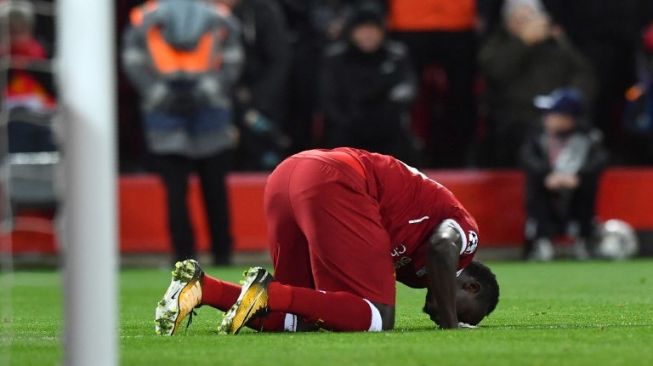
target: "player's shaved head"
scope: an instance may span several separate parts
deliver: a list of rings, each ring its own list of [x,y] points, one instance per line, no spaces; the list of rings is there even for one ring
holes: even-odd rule
[[[499,288],[496,277],[488,267],[479,262],[474,261],[467,266],[463,272],[458,278],[458,289],[456,295],[456,304],[458,320],[464,323],[475,325],[479,323],[495,309],[498,302],[499,294]],[[433,302],[429,292],[427,290],[425,305],[423,311],[428,314],[435,323],[439,325],[439,309],[438,304]]]
[[[490,268],[477,261],[473,261],[465,268],[464,273],[479,282],[480,288],[475,298],[485,311],[484,317],[488,315],[495,309],[499,299],[499,286],[494,273],[490,269]]]

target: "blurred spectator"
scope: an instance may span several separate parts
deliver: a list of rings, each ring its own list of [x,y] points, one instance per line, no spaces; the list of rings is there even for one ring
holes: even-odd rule
[[[477,49],[476,28],[477,23],[476,0],[387,0],[389,27],[393,38],[406,44],[419,79],[423,79],[426,70],[432,73],[434,64],[444,71],[445,92],[443,97],[444,107],[443,113],[435,113],[435,100],[426,100],[417,106],[423,107],[427,116],[430,133],[430,161],[432,165],[454,167],[465,165],[467,161],[469,148],[474,141],[476,114],[476,104],[474,92],[476,77],[476,53]]]
[[[382,13],[369,6],[363,6],[354,12],[345,30],[345,39],[329,48],[324,64],[321,86],[323,111],[325,118],[325,130],[328,146],[349,146],[404,157],[409,143],[407,118],[410,104],[416,93],[415,77],[404,46],[400,44],[386,39]]]
[[[154,168],[153,156],[148,153],[141,121],[143,120],[143,111],[140,107],[140,99],[139,94],[127,75],[123,63],[119,63],[117,77],[117,114],[118,166],[120,173],[143,172]],[[143,0],[116,0],[115,14],[116,18],[116,29],[126,30],[130,23],[130,9],[142,4]],[[118,47],[123,48],[124,37],[118,37]]]
[[[640,156],[630,148],[632,137],[621,124],[625,101],[624,96],[627,89],[637,81],[637,56],[640,48],[641,34],[644,25],[649,21],[646,7],[651,8],[652,0],[573,0],[545,0],[546,6],[550,9],[552,16],[566,31],[572,41],[592,65],[598,80],[598,92],[591,113],[595,116],[594,121],[606,137],[606,144],[622,163],[638,162]]]
[[[647,27],[644,33],[643,39],[645,52],[646,52],[648,60],[648,66],[650,70],[653,70],[653,23],[652,23],[647,26]]]
[[[317,97],[318,65],[323,49],[323,43],[320,35],[313,25],[311,14],[313,3],[318,0],[278,0],[284,13],[287,22],[291,52],[290,67],[288,82],[286,93],[287,98],[283,130],[290,138],[291,145],[288,152],[294,153],[314,147],[314,114],[316,107]]]
[[[351,13],[351,9],[357,1],[345,0],[278,0],[282,6],[288,22],[292,52],[291,65],[287,93],[288,99],[284,131],[290,136],[291,144],[289,152],[293,153],[315,147],[316,142],[322,135],[320,120],[316,114],[318,99],[318,92],[317,88],[320,63],[325,49],[329,44],[340,39],[346,19]]]
[[[588,128],[583,122],[583,108],[579,91],[572,89],[558,89],[550,95],[536,98],[534,103],[544,110],[541,130],[537,131],[524,145],[521,154],[522,163],[527,177],[527,199],[526,206],[528,218],[526,232],[527,241],[533,244],[527,255],[529,259],[540,261],[552,260],[554,253],[552,240],[557,234],[566,233],[576,240],[573,249],[576,259],[584,259],[588,257],[587,244],[593,233],[593,221],[595,214],[595,200],[599,177],[606,162],[606,155],[601,145],[601,134]]]
[[[591,99],[594,91],[594,80],[591,69],[583,57],[567,40],[561,30],[553,26],[539,0],[508,0],[503,7],[504,26],[496,31],[483,47],[480,53],[480,65],[487,84],[486,96],[489,109],[488,123],[489,163],[494,166],[507,167],[516,166],[519,148],[540,112],[533,106],[532,101],[535,96],[552,92],[556,88],[569,85],[581,90],[586,99]]]
[[[284,118],[284,109],[286,98],[285,91],[287,87],[290,52],[288,35],[283,14],[277,2],[266,0],[213,0],[232,8],[234,16],[240,20],[241,28],[241,38],[245,53],[243,72],[235,90],[236,110],[236,118],[241,130],[241,141],[238,157],[238,168],[249,170],[271,170],[284,158],[283,153],[289,146],[289,139],[282,133],[281,124]]]
[[[51,116],[55,110],[56,104],[55,98],[46,86],[50,77],[48,58],[45,48],[34,36],[35,18],[33,5],[27,1],[15,1],[1,5],[0,12],[0,27],[8,30],[8,34],[2,33],[0,41],[0,57],[10,56],[11,62],[7,78],[7,84],[3,86],[4,90],[3,107],[9,109],[9,123],[8,127],[10,152],[31,152],[52,151],[56,150],[50,126]]]
[[[653,23],[647,27],[643,35],[643,52],[640,65],[639,79],[637,83],[632,86],[626,91],[625,96],[627,101],[623,120],[624,122],[625,132],[629,134],[629,141],[627,148],[630,155],[637,155],[637,159],[631,161],[645,164],[649,164],[653,163]]]
[[[505,0],[477,0],[477,9],[479,21],[477,29],[481,36],[485,37],[492,34],[496,29],[502,25],[502,6]]]
[[[211,235],[213,260],[217,264],[229,264],[231,256],[231,241],[225,179],[231,160],[231,151],[237,144],[238,132],[232,121],[231,91],[239,75],[242,62],[242,51],[237,26],[228,9],[211,6],[200,0],[162,0],[148,2],[132,10],[130,26],[125,34],[123,60],[127,74],[141,95],[146,138],[166,189],[169,223],[176,260],[195,257],[194,240],[187,204],[188,177],[195,170],[199,175]]]
[[[321,35],[324,44],[326,44],[340,40],[344,35],[345,28],[348,20],[351,16],[357,3],[361,3],[363,1],[329,0],[313,0],[310,11],[311,21],[314,28]]]
[[[647,28],[644,36],[645,60],[645,64],[647,76],[647,105],[648,129],[649,137],[653,138],[653,21]],[[653,141],[651,141],[649,145],[649,156],[651,161],[653,161]]]
[[[0,36],[3,42],[0,45],[0,51],[3,56],[9,54],[13,56],[31,59],[47,59],[45,48],[35,39],[34,34],[35,21],[34,6],[28,1],[13,1],[0,4],[0,16],[2,21],[3,31]],[[4,33],[6,29],[9,33]],[[4,38],[8,35],[8,40]],[[5,48],[9,45],[9,49]]]

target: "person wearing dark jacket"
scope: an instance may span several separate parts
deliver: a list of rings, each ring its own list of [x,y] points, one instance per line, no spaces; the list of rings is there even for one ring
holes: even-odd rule
[[[388,27],[392,38],[405,44],[409,51],[415,72],[420,81],[420,91],[413,114],[414,124],[424,126],[426,130],[423,136],[425,144],[425,160],[429,166],[443,168],[457,168],[469,164],[477,128],[477,100],[475,90],[477,75],[476,61],[478,49],[477,28],[479,21],[477,10],[477,0],[385,0],[387,11]]]
[[[231,8],[241,27],[241,40],[244,48],[245,56],[243,71],[235,89],[236,118],[241,130],[241,143],[238,160],[238,168],[251,170],[272,169],[284,158],[283,153],[290,143],[289,139],[282,132],[281,124],[284,119],[286,94],[290,61],[290,42],[283,12],[276,1],[262,0],[213,0]]]
[[[583,115],[581,97],[579,91],[571,88],[561,88],[549,95],[536,98],[535,105],[544,111],[541,130],[531,136],[523,146],[521,153],[522,166],[526,174],[526,206],[527,214],[526,235],[527,243],[532,244],[527,250],[527,257],[532,260],[545,261],[553,259],[554,249],[551,240],[557,234],[564,233],[574,238],[573,253],[578,260],[588,258],[587,244],[593,233],[593,226],[595,200],[599,178],[608,158],[601,144],[601,136],[599,132],[585,127],[581,123]]]
[[[573,0],[544,0],[554,19],[564,27],[571,40],[590,63],[596,74],[598,83],[597,94],[591,109],[596,126],[602,131],[606,139],[605,144],[621,163],[636,163],[640,157],[630,148],[637,139],[633,139],[618,121],[624,107],[626,90],[638,79],[638,54],[641,48],[640,42],[642,31],[646,23],[652,20],[653,0]]]
[[[402,157],[407,149],[407,116],[410,105],[416,93],[416,80],[405,47],[400,44],[386,39],[382,13],[373,7],[363,5],[355,10],[346,28],[344,40],[334,44],[327,51],[323,66],[321,81],[321,95],[322,109],[325,120],[325,132],[327,145],[332,147],[341,146],[351,146],[368,150]]]
[[[481,49],[479,60],[481,70],[487,85],[486,97],[489,110],[488,115],[489,165],[504,167],[516,167],[519,148],[540,114],[531,102],[535,96],[551,93],[554,89],[565,86],[572,86],[581,90],[588,101],[593,99],[595,80],[591,69],[586,61],[559,30],[551,24],[546,11],[538,0],[509,0],[503,6],[504,25],[493,34]]]

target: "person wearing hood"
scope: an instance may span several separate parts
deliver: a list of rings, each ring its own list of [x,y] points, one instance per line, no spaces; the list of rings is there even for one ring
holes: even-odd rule
[[[231,96],[233,87],[239,77],[243,59],[243,54],[238,25],[226,7],[214,7],[203,0],[151,0],[131,11],[131,23],[124,36],[122,59],[126,74],[141,96],[147,146],[165,187],[167,203],[169,228],[176,259],[195,258],[194,237],[187,205],[188,181],[192,172],[197,172],[201,184],[212,243],[212,256],[215,264],[229,264],[231,256],[231,241],[225,176],[230,166],[231,152],[238,143],[239,133],[233,121]]]
[[[346,26],[343,39],[327,49],[322,69],[320,90],[321,96],[321,107],[325,122],[325,137],[327,145],[332,147],[349,146],[365,149],[370,151],[391,154],[404,158],[409,151],[410,139],[408,120],[409,109],[416,93],[416,78],[407,54],[406,48],[401,44],[387,39],[383,15],[379,9],[369,4],[362,4],[354,10]]]
[[[533,127],[540,113],[531,102],[538,95],[548,94],[557,88],[565,86],[572,86],[581,90],[589,106],[595,94],[596,81],[592,70],[588,62],[568,40],[561,28],[552,22],[546,9],[540,0],[506,0],[502,8],[503,24],[487,40],[479,52],[479,64],[486,86],[485,96],[487,107],[487,156],[492,167],[512,168],[518,165],[517,158],[520,146]]]
[[[538,261],[550,261],[554,256],[553,238],[560,234],[566,234],[574,240],[572,248],[574,256],[578,259],[586,259],[588,255],[587,245],[593,234],[595,211],[595,201],[600,175],[607,161],[607,156],[602,146],[600,132],[589,127],[583,121],[584,114],[581,93],[574,88],[560,88],[548,95],[535,98],[535,106],[543,111],[541,128],[529,138],[523,146],[521,153],[522,166],[526,174],[526,209],[527,213],[526,234],[526,254],[528,259]]]

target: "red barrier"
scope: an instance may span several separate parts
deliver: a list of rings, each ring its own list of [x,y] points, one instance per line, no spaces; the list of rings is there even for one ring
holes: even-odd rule
[[[597,205],[597,210],[601,219],[605,219],[616,218],[621,219],[629,223],[639,230],[653,230],[653,209],[650,207],[653,202],[653,169],[627,169],[613,169],[609,171],[604,175],[600,189]]]
[[[483,244],[490,247],[520,245],[523,237],[524,212],[523,207],[523,176],[518,171],[429,171],[428,175],[450,188],[477,219]],[[166,226],[166,211],[163,188],[156,177],[149,175],[132,175],[120,177],[119,202],[119,215],[121,251],[125,253],[142,253],[165,252],[169,250],[169,242]],[[610,169],[603,177],[600,188],[597,211],[601,219],[618,218],[631,223],[637,230],[653,230],[653,212],[647,203],[653,202],[653,169],[619,169]],[[228,184],[235,249],[239,251],[262,250],[266,249],[266,230],[262,204],[262,198],[266,174],[232,174],[228,180]],[[51,225],[42,219],[36,221],[33,215],[19,217],[16,222],[17,230],[12,234],[14,252],[56,252]],[[198,182],[193,178],[188,200],[200,250],[208,248],[208,236]],[[36,222],[39,230],[34,231]]]

